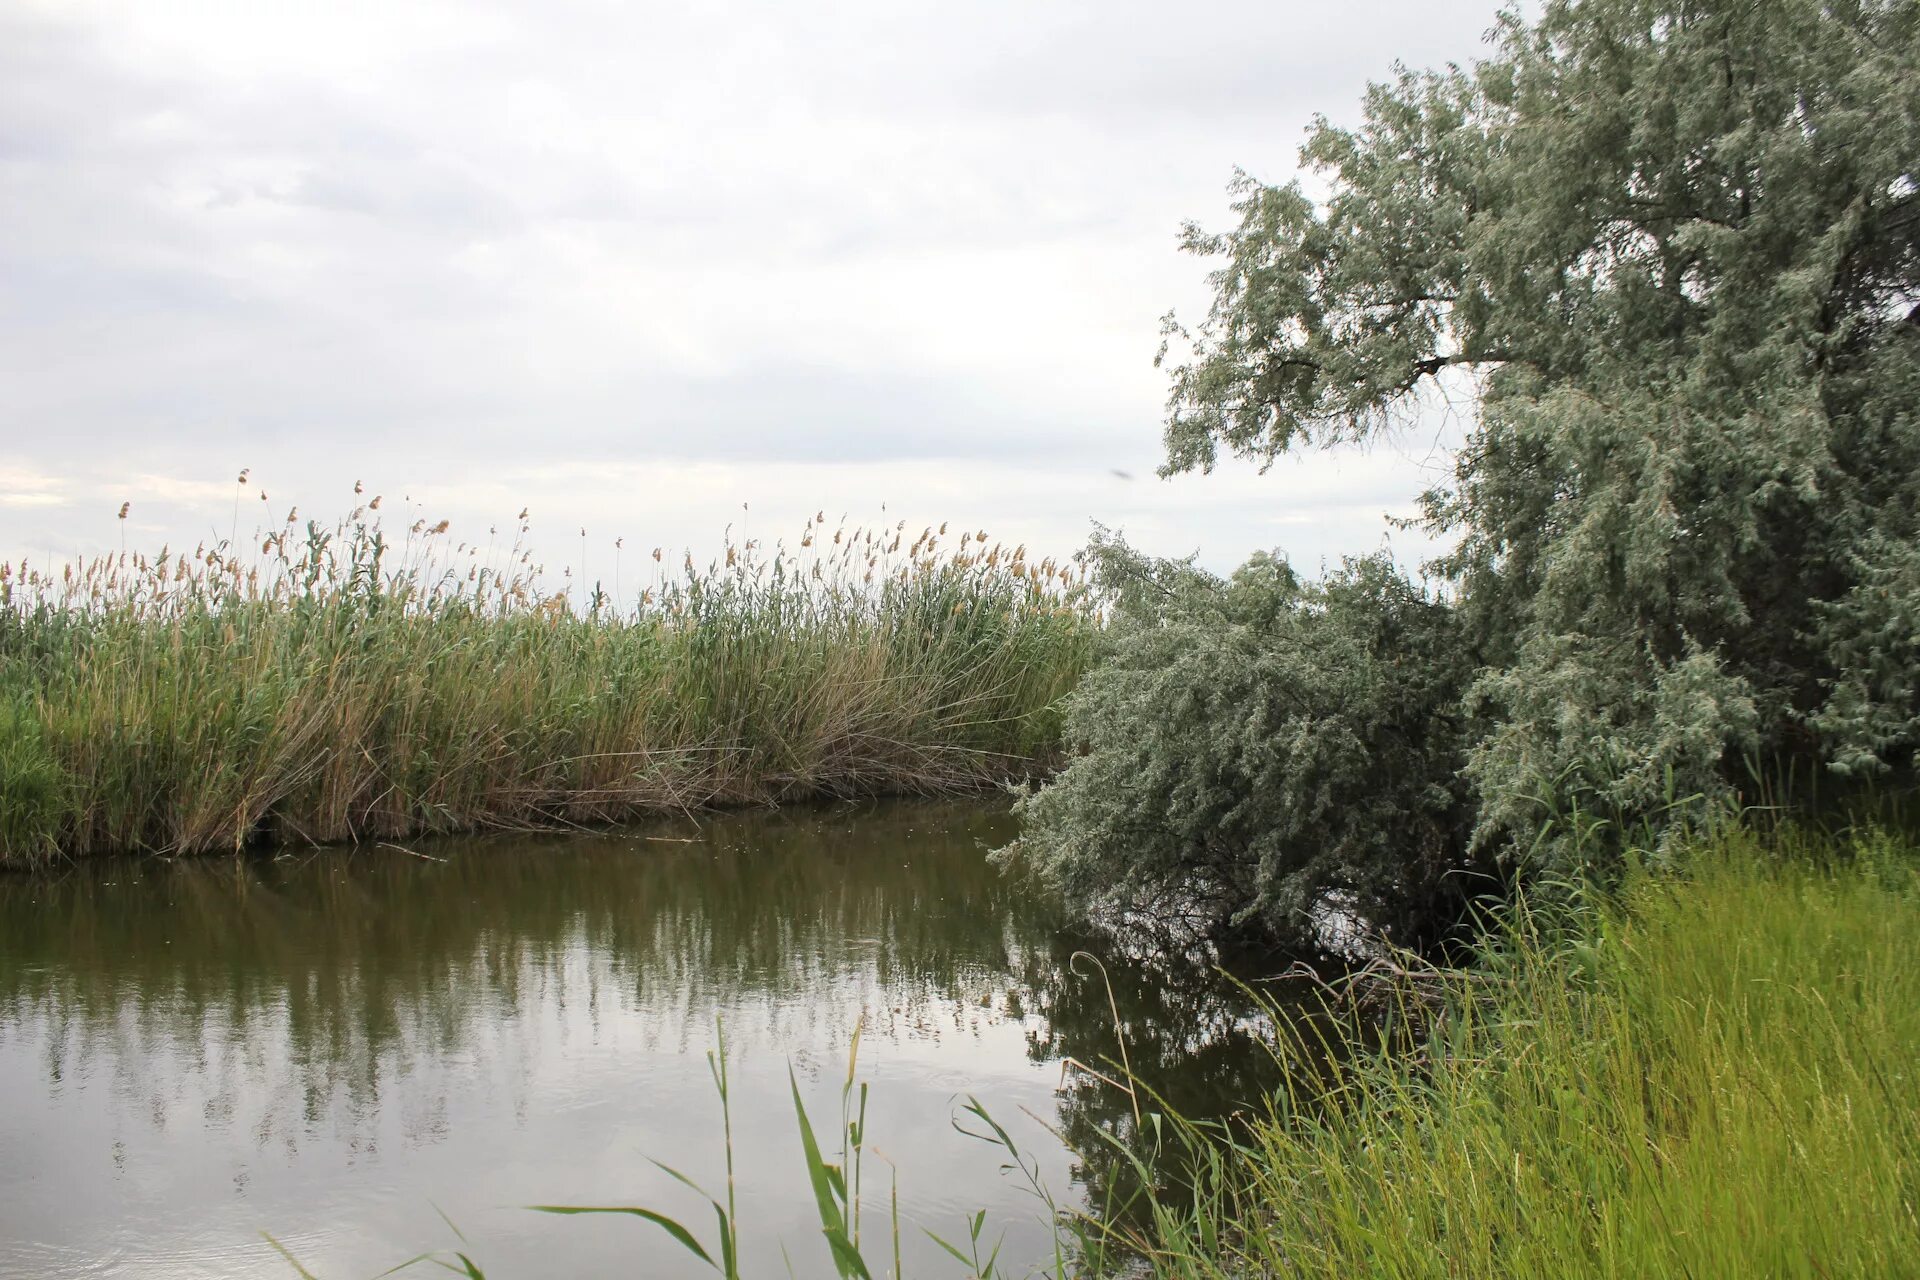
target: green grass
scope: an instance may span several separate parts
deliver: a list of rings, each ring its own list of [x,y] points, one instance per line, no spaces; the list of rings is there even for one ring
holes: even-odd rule
[[[117,555],[54,573],[0,565],[0,865],[116,851],[187,853],[239,848],[251,842],[379,840],[478,827],[595,823],[702,806],[970,789],[1023,773],[1056,747],[1058,702],[1087,662],[1095,628],[1075,571],[966,534],[952,550],[930,529],[910,544],[901,528],[833,530],[811,522],[797,547],[728,546],[723,561],[668,574],[659,552],[641,562],[654,577],[622,605],[600,591],[543,595],[539,569],[522,547],[468,546],[421,522],[395,545],[364,508],[334,529],[288,524],[243,556],[225,544],[187,554]]]
[[[1768,849],[1744,834],[1692,850],[1681,873],[1635,876],[1619,897],[1553,927],[1521,918],[1480,972],[1443,978],[1442,1015],[1415,1052],[1363,1054],[1336,1068],[1328,1085],[1280,1094],[1268,1112],[1230,1138],[1187,1128],[1179,1162],[1198,1195],[1145,1206],[1133,1227],[1081,1223],[1096,1244],[1138,1246],[1158,1276],[1601,1277],[1873,1277],[1920,1274],[1920,904],[1914,850],[1873,834],[1835,845],[1790,836]]]

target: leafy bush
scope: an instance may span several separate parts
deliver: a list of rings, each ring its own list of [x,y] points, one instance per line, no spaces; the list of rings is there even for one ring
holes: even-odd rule
[[[1456,614],[1406,581],[1385,558],[1352,561],[1322,582],[1305,582],[1283,562],[1258,556],[1224,582],[1183,562],[1151,562],[1112,540],[1095,542],[1096,574],[1117,599],[1104,658],[1070,698],[1065,738],[1079,753],[1051,784],[1022,800],[1023,832],[1017,845],[1082,902],[1151,909],[1165,924],[1176,919],[1208,930],[1249,925],[1293,941],[1312,941],[1327,910],[1357,910],[1380,924],[1416,932],[1479,887],[1462,874],[1472,819],[1460,773],[1467,741],[1460,707],[1470,673]]]

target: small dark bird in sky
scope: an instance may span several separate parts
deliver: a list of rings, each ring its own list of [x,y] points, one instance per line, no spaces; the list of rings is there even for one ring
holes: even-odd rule
[[[1123,480],[1132,480],[1133,476],[1131,472],[1117,468],[1110,469],[1112,475]]]

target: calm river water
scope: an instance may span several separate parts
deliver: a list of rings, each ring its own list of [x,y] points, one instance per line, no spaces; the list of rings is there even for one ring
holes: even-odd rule
[[[734,816],[612,834],[477,839],[263,858],[83,864],[54,876],[0,878],[0,1275],[181,1277],[294,1275],[261,1236],[270,1232],[319,1277],[370,1277],[426,1249],[464,1246],[494,1277],[706,1274],[659,1230],[635,1218],[552,1218],[522,1208],[533,1203],[641,1204],[673,1213],[710,1238],[712,1211],[648,1162],[655,1157],[716,1188],[724,1184],[721,1117],[705,1058],[723,1026],[733,1074],[733,1118],[747,1274],[807,1276],[831,1274],[811,1206],[787,1081],[790,1066],[824,1139],[833,1129],[850,1040],[864,1022],[860,1075],[870,1081],[867,1232],[885,1238],[887,1185],[896,1168],[909,1274],[957,1274],[918,1228],[962,1237],[964,1214],[983,1207],[1008,1259],[1040,1261],[1047,1241],[1035,1199],[1001,1169],[1005,1154],[954,1130],[956,1106],[975,1094],[1028,1146],[1057,1197],[1071,1201],[1091,1175],[1064,1145],[1125,1111],[1125,1100],[1087,1080],[1061,1089],[1063,1056],[1095,1060],[1114,1052],[1105,988],[1068,967],[1076,948],[1101,949],[1032,884],[989,867],[984,852],[1012,834],[1001,807],[909,805]],[[1136,1068],[1200,1111],[1251,1097],[1268,1069],[1236,993],[1203,965],[1142,964],[1107,954]]]

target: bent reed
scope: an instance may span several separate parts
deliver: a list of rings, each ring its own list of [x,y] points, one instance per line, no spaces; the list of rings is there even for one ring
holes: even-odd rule
[[[612,822],[665,811],[825,797],[958,792],[1026,774],[1056,749],[1059,701],[1091,657],[1094,617],[1081,571],[966,532],[950,547],[945,524],[908,541],[904,526],[829,529],[822,512],[793,547],[728,541],[723,558],[670,576],[659,548],[645,562],[653,583],[626,607],[601,590],[552,593],[528,549],[525,511],[509,547],[452,542],[447,524],[415,521],[397,543],[381,529],[377,497],[327,529],[295,513],[243,553],[230,542],[150,556],[121,552],[54,571],[0,563],[0,865],[112,852],[195,853],[239,849],[253,843],[389,840],[427,832]]]

